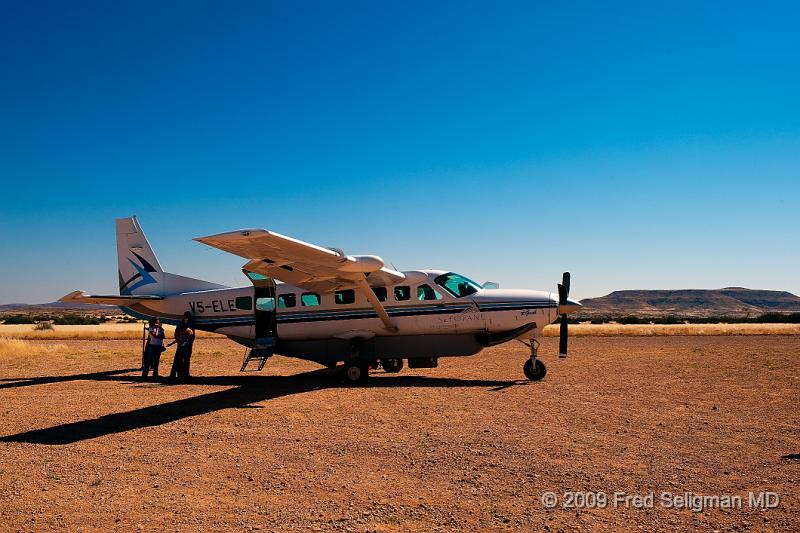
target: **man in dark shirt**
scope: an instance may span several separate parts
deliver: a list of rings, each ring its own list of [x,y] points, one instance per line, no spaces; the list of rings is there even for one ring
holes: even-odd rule
[[[171,379],[177,378],[183,381],[190,379],[190,362],[195,334],[191,313],[187,311],[184,314],[183,318],[176,328],[175,333],[175,339],[174,343],[178,344],[170,374]]]
[[[183,331],[183,379],[187,380],[191,377],[190,372],[190,363],[193,347],[193,343],[195,339],[195,327],[193,322],[191,313],[187,311],[184,314],[183,322],[187,325]]]

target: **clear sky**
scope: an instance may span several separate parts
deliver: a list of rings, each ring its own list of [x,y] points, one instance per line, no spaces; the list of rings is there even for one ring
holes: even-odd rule
[[[75,288],[104,293],[117,291],[114,217],[137,214],[166,270],[229,284],[247,284],[239,269],[244,261],[191,241],[192,237],[247,227],[262,227],[351,253],[374,253],[400,269],[443,268],[506,287],[554,289],[563,269],[573,272],[573,296],[583,298],[628,288],[715,288],[732,285],[800,292],[800,208],[800,8],[797,3],[749,2],[326,2],[31,2],[3,2],[0,30],[0,303],[52,301]]]

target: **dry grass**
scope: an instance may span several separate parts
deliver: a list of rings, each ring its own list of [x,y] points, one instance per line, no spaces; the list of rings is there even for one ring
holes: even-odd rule
[[[14,338],[0,337],[0,357],[9,357],[14,356],[21,357],[54,353],[64,350],[67,347],[63,344],[41,343],[31,343],[20,339]]]
[[[604,324],[571,324],[569,328],[570,336],[593,336],[604,337],[627,336],[704,336],[749,335],[800,335],[800,324],[766,324],[746,323],[744,324]],[[544,328],[543,335],[547,337],[556,337],[559,333],[559,325],[551,325]]]
[[[55,325],[52,330],[36,330],[33,325],[28,324],[22,325],[0,325],[0,336],[6,336],[21,339],[62,340],[130,340],[142,338],[143,328],[142,323],[109,323],[97,325]],[[174,327],[165,326],[165,334],[167,339],[171,339],[174,334]],[[220,337],[220,335],[207,332],[198,331],[198,337]]]
[[[800,335],[800,324],[692,324],[660,325],[582,324],[570,324],[570,336],[592,336],[605,337],[628,336],[653,336],[758,335]],[[110,324],[97,325],[60,325],[51,330],[34,330],[34,325],[0,325],[0,337],[12,337],[16,339],[59,340],[133,340],[142,338],[142,323]],[[543,337],[558,337],[558,324],[544,327]],[[218,334],[199,331],[198,338],[222,338]],[[168,340],[173,337],[174,328],[169,326],[164,329]]]

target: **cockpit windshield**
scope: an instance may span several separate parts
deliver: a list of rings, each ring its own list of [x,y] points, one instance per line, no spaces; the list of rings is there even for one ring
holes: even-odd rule
[[[457,298],[467,296],[476,293],[482,287],[470,279],[455,273],[451,272],[439,276],[434,279],[435,283],[442,287],[449,293]]]

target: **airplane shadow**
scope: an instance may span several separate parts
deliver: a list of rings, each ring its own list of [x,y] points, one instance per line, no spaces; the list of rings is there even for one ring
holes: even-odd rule
[[[0,441],[53,445],[63,445],[145,427],[156,426],[195,416],[231,408],[260,408],[253,404],[285,396],[330,388],[346,387],[339,378],[336,370],[323,369],[289,376],[195,376],[189,384],[177,385],[183,387],[198,385],[213,386],[227,386],[231,388],[142,408],[106,415],[91,419],[0,437]],[[495,387],[489,390],[499,390],[515,385],[518,381],[479,380],[417,376],[379,376],[371,379],[364,387],[382,388],[405,387]],[[65,376],[33,378],[18,382],[0,385],[0,388],[79,380],[117,381],[130,383],[149,382],[139,376],[119,376],[134,369]]]
[[[62,376],[48,376],[32,378],[4,378],[0,384],[0,389],[21,387],[37,385],[64,382],[68,381],[89,380],[99,381],[111,378],[120,374],[125,374],[138,370],[137,369],[126,369]]]

